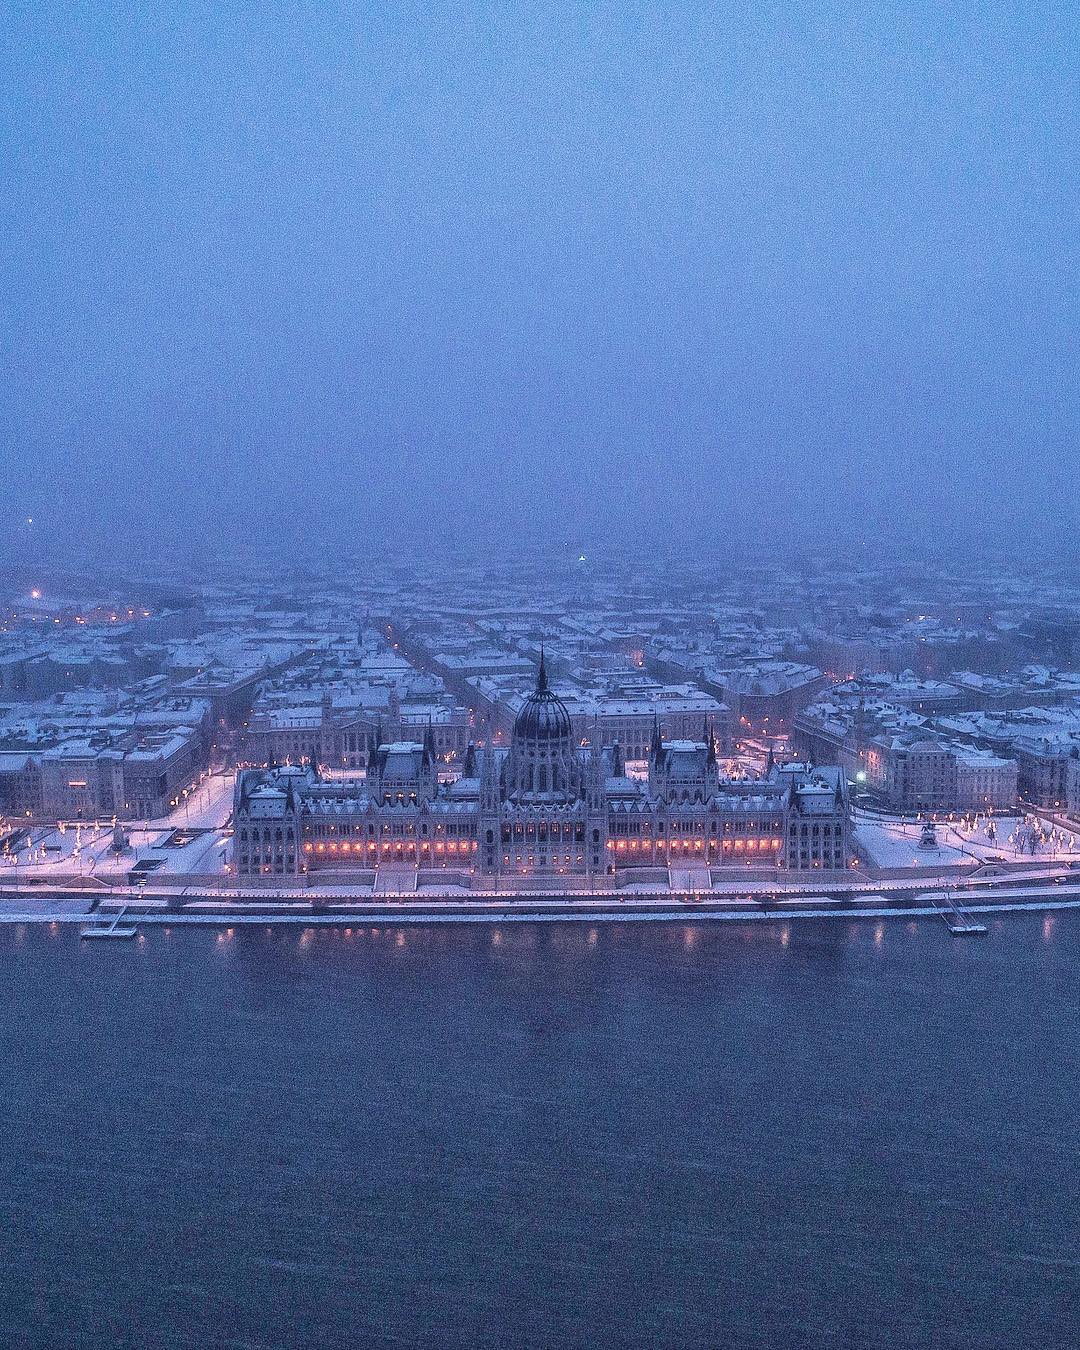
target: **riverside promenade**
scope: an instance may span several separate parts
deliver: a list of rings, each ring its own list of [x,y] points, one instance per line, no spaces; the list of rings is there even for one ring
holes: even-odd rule
[[[977,830],[942,821],[936,847],[923,847],[918,822],[864,811],[854,813],[858,865],[846,870],[797,873],[772,868],[686,867],[643,869],[598,878],[502,876],[494,886],[461,870],[438,871],[394,866],[355,872],[318,872],[296,877],[238,878],[228,872],[233,777],[220,773],[209,778],[169,816],[126,829],[128,847],[121,856],[113,851],[113,831],[106,822],[9,822],[15,829],[0,863],[0,922],[57,921],[125,910],[142,921],[266,922],[437,921],[503,922],[510,918],[623,920],[769,918],[779,915],[868,917],[915,916],[949,906],[945,893],[968,910],[1017,904],[1038,908],[1068,904],[1080,885],[1080,839],[1062,829],[1054,850],[1031,856],[1021,849],[1022,818],[995,818],[993,839],[986,820]]]
[[[1049,911],[1080,907],[1080,873],[1060,868],[1020,870],[981,878],[860,878],[858,883],[782,884],[743,881],[740,885],[694,892],[653,889],[546,894],[534,892],[452,893],[425,890],[400,893],[343,894],[344,888],[267,889],[214,891],[197,887],[77,887],[0,887],[0,923],[70,923],[124,913],[126,921],[142,924],[198,923],[231,926],[236,924],[485,923],[560,921],[613,922],[785,921],[793,918],[900,919],[946,916],[958,905],[969,914],[1004,914],[1021,911]]]

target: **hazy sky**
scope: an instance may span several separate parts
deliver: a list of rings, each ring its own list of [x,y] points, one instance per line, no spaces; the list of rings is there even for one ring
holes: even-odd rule
[[[694,552],[774,537],[846,541],[1073,537],[1080,523],[1077,269],[1080,10],[1066,3],[633,3],[257,3],[49,4],[6,4],[0,41],[2,232],[0,244],[2,524],[10,542],[31,514],[43,539],[140,541],[155,532],[205,548],[238,530],[359,543],[385,536],[411,550],[459,532],[509,546],[526,534],[569,543],[676,537]]]

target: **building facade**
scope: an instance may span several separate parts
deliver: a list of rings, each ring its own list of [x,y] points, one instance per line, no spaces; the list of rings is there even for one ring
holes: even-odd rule
[[[995,755],[988,751],[967,747],[957,747],[954,752],[956,771],[955,802],[957,811],[970,812],[1004,811],[1016,809],[1018,790],[1018,765],[1016,760]]]
[[[390,741],[404,740],[429,728],[435,753],[445,763],[462,761],[471,736],[469,713],[464,707],[435,699],[403,701],[392,686],[373,686],[358,693],[323,689],[318,697],[299,702],[295,696],[280,704],[258,702],[245,723],[239,756],[241,764],[256,765],[313,763],[322,768],[337,770],[364,770],[371,738],[386,735]]]
[[[956,761],[949,747],[929,737],[917,735],[882,736],[872,742],[866,753],[868,784],[882,796],[889,807],[899,812],[942,812],[954,809],[956,801]]]
[[[208,705],[198,700],[170,697],[100,715],[90,707],[44,706],[41,715],[10,722],[0,743],[0,814],[51,820],[117,819],[130,821],[162,818],[175,808],[208,768],[211,740]]]
[[[430,730],[423,740],[368,744],[366,779],[346,777],[323,782],[315,769],[302,766],[242,771],[236,782],[232,863],[238,875],[282,875],[379,868],[454,869],[470,877],[608,876],[623,868],[708,868],[731,865],[840,870],[850,863],[850,813],[845,775],[838,768],[771,767],[764,779],[734,781],[721,778],[715,739],[664,741],[657,725],[649,748],[647,782],[626,777],[621,746],[580,745],[566,706],[549,687],[542,659],[536,689],[518,712],[508,747],[467,748],[461,777],[451,785],[439,782],[438,757]]]
[[[1017,803],[1019,771],[1018,760],[997,755],[983,748],[954,743],[916,732],[881,736],[871,740],[863,756],[869,785],[891,809],[905,813],[928,813],[1004,811],[1014,810]]]

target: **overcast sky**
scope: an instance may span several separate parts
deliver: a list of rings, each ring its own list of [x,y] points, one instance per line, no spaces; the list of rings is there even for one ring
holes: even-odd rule
[[[1079,525],[1077,282],[1080,9],[1063,3],[610,3],[207,3],[57,5],[39,0],[6,6],[0,45],[2,228],[0,243],[2,524],[9,541],[32,529],[70,546],[154,535],[203,548],[248,530],[337,544],[379,538],[413,551],[460,533],[507,548],[527,536],[566,546],[675,538],[694,551],[819,536],[836,544],[1072,540]]]

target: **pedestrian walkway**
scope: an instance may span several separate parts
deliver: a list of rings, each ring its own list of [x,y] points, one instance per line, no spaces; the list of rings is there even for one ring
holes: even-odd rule
[[[417,889],[418,872],[416,867],[400,866],[393,864],[382,864],[377,871],[374,894],[413,894]]]
[[[669,867],[669,889],[678,893],[708,891],[711,887],[711,878],[709,868],[703,864],[693,864],[689,866]]]

